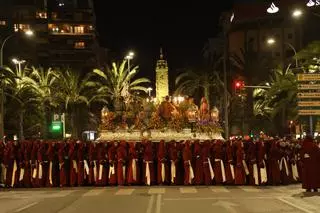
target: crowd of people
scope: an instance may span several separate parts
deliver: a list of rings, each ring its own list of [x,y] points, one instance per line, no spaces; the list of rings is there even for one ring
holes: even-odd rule
[[[304,189],[317,191],[320,186],[320,150],[310,137],[299,141],[276,139],[245,140],[239,139],[228,141],[217,140],[207,141],[189,141],[153,142],[149,141],[135,142],[116,141],[110,142],[97,141],[93,142],[86,142],[70,140],[66,141],[10,141],[6,143],[0,142],[1,183],[6,187],[63,187],[88,186],[143,185],[243,185],[285,185],[302,181]]]

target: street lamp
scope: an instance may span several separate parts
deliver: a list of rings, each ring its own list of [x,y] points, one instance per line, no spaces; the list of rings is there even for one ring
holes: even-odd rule
[[[288,45],[294,52],[294,56],[298,55],[297,54],[297,52],[293,45],[287,42],[284,42],[284,44]],[[268,45],[272,45],[276,43],[276,40],[274,38],[271,38],[267,39],[267,41]],[[295,60],[296,68],[298,67],[298,60],[295,56]]]
[[[0,113],[0,138],[3,138],[4,136],[4,92],[2,82],[3,84],[3,79],[0,79],[1,80],[0,95],[0,108],[1,106]],[[0,68],[3,68],[3,50],[5,45],[7,41],[16,35],[17,34],[13,33],[5,38],[2,42],[0,50]],[[34,31],[28,30],[24,32],[26,36],[31,36],[35,33],[32,32]]]
[[[13,58],[12,61],[15,65],[18,65],[18,71],[21,72],[21,64],[25,63],[27,61],[23,60],[19,60],[15,58]]]
[[[130,70],[130,60],[133,59],[134,55],[134,52],[130,51],[126,57],[124,58],[127,60],[128,66],[128,70]]]
[[[292,12],[292,16],[295,18],[298,18],[302,16],[303,14],[302,10],[298,9],[296,9]]]
[[[154,90],[150,87],[147,88],[147,90],[150,97],[151,95],[151,91]]]

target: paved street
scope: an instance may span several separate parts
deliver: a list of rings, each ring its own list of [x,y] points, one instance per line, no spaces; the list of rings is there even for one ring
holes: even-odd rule
[[[320,212],[320,193],[313,194],[309,193],[305,193],[301,190],[300,185],[292,185],[290,186],[266,187],[234,186],[212,186],[208,187],[204,186],[177,187],[129,187],[81,188],[51,189],[21,189],[0,191],[0,212],[18,213],[97,213],[99,212],[132,213],[210,213],[214,212],[221,213],[261,213],[265,212],[280,213],[307,213]]]

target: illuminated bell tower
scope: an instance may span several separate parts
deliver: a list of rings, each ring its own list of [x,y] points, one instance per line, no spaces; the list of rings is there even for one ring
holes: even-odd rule
[[[156,67],[156,98],[158,102],[160,102],[164,100],[164,97],[169,95],[169,89],[168,70],[168,65],[166,60],[164,60],[163,55],[162,48],[160,48],[160,58],[157,62]]]

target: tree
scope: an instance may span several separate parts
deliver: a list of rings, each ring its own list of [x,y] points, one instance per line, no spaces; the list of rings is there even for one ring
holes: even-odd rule
[[[257,101],[255,103],[256,114],[259,114],[268,117],[280,125],[281,131],[279,132],[283,135],[287,126],[287,121],[296,119],[297,113],[297,82],[296,77],[293,72],[289,65],[286,69],[279,68],[274,70],[270,78],[270,82],[268,82],[270,89],[259,89],[255,91],[255,97]]]
[[[59,99],[64,105],[65,110],[70,113],[71,121],[72,133],[72,137],[78,139],[80,135],[81,122],[78,122],[81,116],[80,114],[82,109],[88,106],[91,102],[96,101],[104,101],[104,99],[99,95],[96,82],[90,80],[91,75],[89,74],[84,76],[80,76],[79,72],[75,72],[70,70],[59,70],[58,84],[57,85],[59,93]]]
[[[8,78],[4,78],[4,82],[5,96],[8,96],[15,104],[15,108],[17,109],[19,122],[19,139],[24,141],[24,116],[27,110],[27,107],[32,107],[32,104],[36,103],[36,97],[33,88],[33,80],[29,76],[31,70],[26,67],[22,69],[18,69],[13,70],[7,67],[3,71],[5,76],[9,76]]]
[[[57,71],[50,68],[46,70],[45,69],[41,67],[37,69],[33,67],[32,72],[30,76],[34,81],[32,85],[37,95],[37,99],[40,105],[40,110],[42,117],[41,132],[42,137],[46,139],[48,136],[48,123],[50,120],[50,112],[52,108],[53,107],[57,107],[59,103],[58,102],[57,97],[58,91],[55,90],[56,86],[57,80],[59,76]]]
[[[296,56],[295,55],[296,59],[300,61],[304,71],[315,72],[319,72],[320,70],[320,42],[319,40],[311,43],[305,48],[298,52]]]
[[[147,93],[147,87],[143,86],[144,83],[150,83],[150,80],[146,78],[140,78],[134,79],[138,72],[138,66],[127,68],[127,60],[123,60],[121,64],[112,63],[111,69],[108,65],[103,70],[95,69],[93,70],[94,74],[99,77],[101,83],[101,87],[98,93],[103,94],[109,98],[115,104],[122,96],[126,99],[136,91],[142,91]]]

